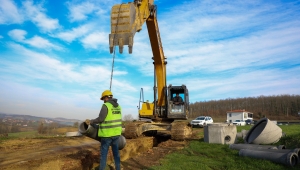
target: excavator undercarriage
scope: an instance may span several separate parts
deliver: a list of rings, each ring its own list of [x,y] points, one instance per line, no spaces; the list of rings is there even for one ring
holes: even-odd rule
[[[161,131],[172,134],[171,135],[171,139],[176,140],[184,140],[190,138],[192,134],[192,128],[188,123],[184,122],[174,122],[170,124],[171,123],[150,123],[139,121],[138,122],[134,122],[128,123],[125,127],[125,132],[124,134],[125,138],[130,139],[134,139],[140,136],[145,135],[145,136],[149,135],[153,136],[158,132],[156,131]]]

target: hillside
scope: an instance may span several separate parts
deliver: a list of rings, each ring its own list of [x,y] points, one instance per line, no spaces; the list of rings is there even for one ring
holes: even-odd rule
[[[54,118],[40,117],[28,115],[15,114],[1,113],[0,114],[0,119],[2,119],[2,122],[7,122],[9,119],[14,121],[21,122],[28,122],[26,121],[33,122],[38,122],[42,120],[43,120],[44,123],[55,123],[63,125],[72,125],[76,122],[80,122],[80,120],[72,119],[60,118]]]

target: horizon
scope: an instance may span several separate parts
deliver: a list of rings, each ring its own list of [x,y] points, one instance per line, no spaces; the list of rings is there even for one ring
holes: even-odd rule
[[[185,84],[189,91],[189,99],[191,103],[232,98],[280,95],[300,95],[300,73],[300,2],[296,0],[272,1],[239,1],[229,2],[224,0],[210,1],[173,1],[159,0],[154,2],[157,6],[157,16],[160,34],[164,53],[167,58],[167,84],[179,85]],[[81,120],[97,118],[103,103],[99,99],[103,91],[109,89],[113,54],[109,54],[110,12],[112,5],[130,1],[104,1],[88,0],[83,2],[74,0],[66,1],[35,0],[13,1],[0,0],[0,96],[0,111],[14,114],[22,112],[26,115],[49,117],[61,117]],[[153,64],[151,47],[145,22],[141,31],[135,34],[132,54],[128,54],[128,46],[124,47],[124,53],[119,55],[117,46],[111,90],[123,109],[123,115],[130,114],[137,119],[140,91],[143,87],[145,100],[153,101]]]

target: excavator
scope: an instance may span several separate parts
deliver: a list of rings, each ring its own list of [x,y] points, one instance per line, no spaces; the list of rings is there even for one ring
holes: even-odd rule
[[[144,23],[146,23],[153,55],[152,59],[154,60],[154,85],[153,89],[154,93],[154,101],[152,102],[144,101],[143,96],[143,89],[141,89],[140,98],[139,112],[139,121],[128,123],[125,127],[124,137],[131,139],[144,135],[155,135],[159,131],[170,131],[172,140],[184,140],[191,137],[192,131],[191,125],[188,122],[179,120],[187,120],[189,113],[189,95],[187,87],[184,84],[176,86],[172,85],[166,85],[166,69],[167,59],[164,55],[157,19],[157,7],[154,3],[154,0],[134,0],[134,2],[123,3],[114,5],[111,10],[111,34],[109,34],[109,47],[110,53],[114,53],[115,46],[119,46],[119,53],[123,53],[124,45],[128,45],[129,54],[131,54],[133,50],[134,37],[135,33],[141,31]],[[177,93],[182,96],[183,102],[178,105],[174,104],[172,100]]]

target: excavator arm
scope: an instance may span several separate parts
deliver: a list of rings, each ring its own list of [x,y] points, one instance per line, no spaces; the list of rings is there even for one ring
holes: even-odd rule
[[[140,31],[142,29],[142,25],[146,22],[147,27],[151,45],[152,49],[155,71],[157,89],[157,101],[156,105],[159,107],[165,106],[165,102],[166,94],[165,90],[166,86],[166,58],[164,55],[159,31],[158,24],[156,17],[156,5],[153,4],[153,0],[136,0],[132,3],[124,4],[113,5],[111,13],[111,33],[109,36],[109,43],[110,53],[114,53],[114,47],[119,45],[119,52],[122,53],[124,45],[128,45],[129,53],[132,53],[133,43],[135,33]]]

